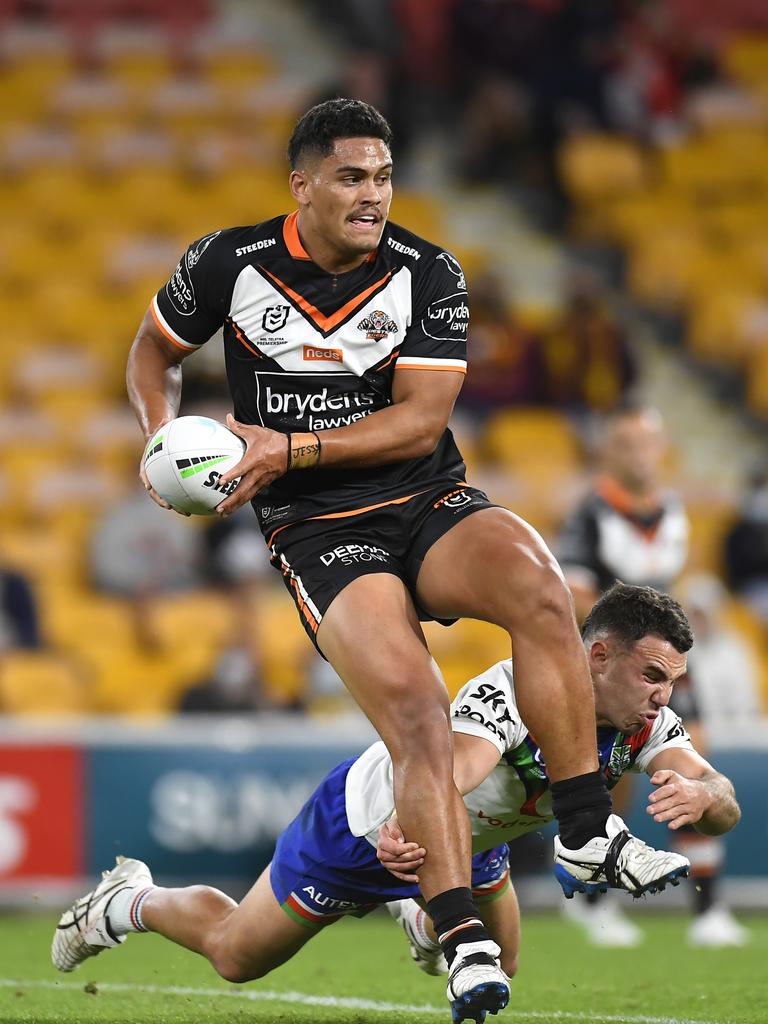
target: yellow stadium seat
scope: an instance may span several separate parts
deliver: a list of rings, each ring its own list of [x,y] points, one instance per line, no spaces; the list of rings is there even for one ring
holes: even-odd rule
[[[692,352],[705,361],[724,364],[741,369],[745,368],[753,350],[753,341],[747,334],[747,314],[756,301],[755,292],[734,290],[727,286],[719,289],[714,287],[702,292],[692,304],[687,342]]]
[[[766,193],[765,169],[768,158],[768,144],[759,132],[751,129],[713,134],[704,139],[686,143],[678,147],[669,147],[661,153],[661,169],[664,181],[668,186],[702,198],[710,198],[720,195],[739,195],[745,198]]]
[[[483,439],[483,451],[489,460],[512,470],[532,463],[539,464],[548,472],[574,467],[580,461],[580,449],[578,441],[566,418],[558,412],[545,409],[505,410],[494,414],[487,424]]]
[[[4,654],[0,664],[0,709],[3,713],[22,715],[50,715],[79,714],[90,710],[89,684],[85,673],[64,657],[47,653],[29,652],[11,652]]]
[[[726,44],[722,57],[725,69],[736,77],[749,84],[753,84],[768,81],[768,35],[752,32],[748,34],[735,36]]]
[[[198,682],[204,659],[177,659],[160,652],[147,652],[130,645],[109,648],[99,643],[93,645],[86,656],[93,667],[95,676],[93,701],[101,712],[140,715],[163,715],[173,712],[177,706],[179,694],[186,688]]]
[[[749,364],[749,371],[746,377],[747,395],[747,405],[752,412],[764,420],[768,420],[768,344],[754,353]]]
[[[591,204],[635,193],[642,189],[646,181],[646,162],[639,147],[631,141],[612,135],[591,134],[576,136],[566,141],[561,148],[559,155],[560,170],[567,190],[577,202]]]
[[[228,89],[240,91],[265,80],[274,74],[274,63],[269,55],[250,48],[238,48],[234,46],[228,46],[224,49],[217,49],[204,56],[202,62],[202,71],[209,80]]]
[[[255,628],[262,661],[265,682],[269,691],[276,700],[286,702],[302,697],[306,687],[306,669],[313,652],[310,643],[300,623],[294,607],[286,593],[276,590],[266,594],[260,606]]]
[[[82,568],[81,553],[68,535],[47,525],[43,527],[26,524],[4,529],[0,546],[3,562],[16,568],[36,582],[54,578],[60,585],[68,582],[73,583],[79,578]]]
[[[128,602],[86,591],[71,591],[56,595],[46,610],[47,628],[51,641],[61,648],[76,651],[85,650],[96,637],[100,643],[108,643],[117,648],[130,647],[134,642],[135,628],[132,610]]]
[[[167,49],[145,47],[139,50],[129,49],[114,52],[108,55],[105,62],[105,71],[109,77],[133,90],[147,90],[164,82],[172,76],[173,68]]]
[[[172,651],[181,647],[198,636],[204,637],[208,646],[221,645],[231,639],[233,628],[233,602],[215,591],[195,591],[177,595],[159,596],[149,601],[147,608],[152,630],[158,642],[165,650]]]

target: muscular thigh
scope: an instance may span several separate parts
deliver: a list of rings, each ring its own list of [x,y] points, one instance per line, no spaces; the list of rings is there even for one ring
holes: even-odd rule
[[[440,673],[427,648],[411,595],[402,580],[392,574],[364,575],[351,582],[334,600],[324,616],[317,635],[318,646],[339,674],[354,697],[385,740],[396,739],[397,729],[410,729],[413,710],[433,707],[444,717],[448,704],[447,695]]]
[[[431,546],[424,557],[416,583],[416,592],[419,603],[432,615],[439,618],[472,617],[503,625],[508,624],[510,604],[516,601],[523,603],[528,589],[535,586],[543,573],[560,573],[559,567],[540,535],[525,521],[506,509],[493,507],[480,509],[454,526]]]
[[[270,866],[268,866],[242,901],[226,921],[226,945],[229,956],[247,970],[252,977],[259,977],[286,962],[316,933],[292,920],[278,903],[270,883]]]

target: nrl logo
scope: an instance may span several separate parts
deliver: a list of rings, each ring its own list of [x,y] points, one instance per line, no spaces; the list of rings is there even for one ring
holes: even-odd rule
[[[288,320],[290,309],[288,305],[267,306],[262,319],[262,329],[267,331],[273,333],[283,327]]]
[[[366,337],[369,340],[379,341],[387,337],[388,333],[395,333],[399,330],[396,322],[388,317],[386,313],[380,310],[376,310],[366,317],[357,325],[359,330],[367,332]]]

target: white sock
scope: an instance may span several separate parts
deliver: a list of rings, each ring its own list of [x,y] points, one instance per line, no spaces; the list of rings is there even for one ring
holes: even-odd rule
[[[432,938],[427,931],[426,924],[427,915],[414,901],[415,911],[411,918],[414,928],[423,944],[428,948],[432,948],[436,949],[440,948],[439,942]]]
[[[116,936],[124,935],[130,932],[143,932],[148,930],[142,920],[142,907],[146,896],[154,890],[155,886],[126,888],[117,892],[110,902],[107,911],[109,926]]]

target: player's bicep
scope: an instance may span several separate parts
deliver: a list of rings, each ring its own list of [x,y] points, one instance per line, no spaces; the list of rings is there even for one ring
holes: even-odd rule
[[[193,350],[180,348],[168,339],[156,323],[150,306],[146,312],[139,326],[132,348],[131,354],[133,358],[147,356],[165,361],[170,366],[180,364]]]
[[[446,428],[463,381],[463,373],[447,370],[437,372],[433,371],[412,369],[397,369],[394,374],[392,392],[393,405],[405,404],[412,408],[422,423],[428,425],[438,439]]]
[[[645,770],[650,778],[656,771],[665,770],[671,770],[687,779],[698,779],[715,771],[712,765],[694,749],[676,748],[669,748],[659,752],[650,760]]]
[[[496,744],[490,740],[476,735],[454,731],[454,779],[458,790],[463,795],[474,789],[483,782],[499,762],[500,754]]]

